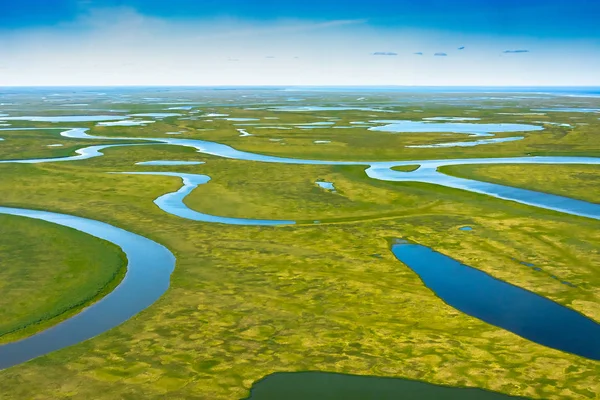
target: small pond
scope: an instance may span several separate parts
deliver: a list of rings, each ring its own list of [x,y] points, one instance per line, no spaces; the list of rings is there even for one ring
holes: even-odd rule
[[[169,166],[190,165],[197,165],[204,164],[204,162],[200,161],[186,161],[166,160],[155,160],[153,161],[137,162],[136,165],[151,166]]]
[[[330,191],[335,191],[335,187],[333,183],[332,182],[320,181],[316,181],[315,183],[320,187],[323,189]]]

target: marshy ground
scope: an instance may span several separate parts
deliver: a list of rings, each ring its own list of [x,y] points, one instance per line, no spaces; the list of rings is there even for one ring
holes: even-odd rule
[[[287,165],[228,159],[176,146],[156,144],[106,149],[104,157],[72,162],[40,164],[0,164],[0,205],[53,211],[102,221],[149,238],[169,248],[178,259],[169,290],[158,302],[122,325],[95,338],[0,372],[2,398],[112,399],[117,398],[245,399],[255,381],[275,372],[312,371],[415,379],[437,384],[481,388],[515,396],[544,399],[594,399],[600,391],[600,363],[539,345],[466,315],[445,304],[390,252],[388,239],[403,236],[494,276],[553,300],[600,322],[600,221],[425,183],[376,181],[365,176],[365,166]],[[407,99],[401,94],[378,95],[360,105],[387,112],[350,110],[295,112],[272,109],[272,105],[286,105],[285,96],[260,92],[253,98],[241,98],[249,93],[146,93],[124,98],[112,92],[107,100],[90,100],[89,108],[119,110],[118,115],[160,111],[181,113],[143,126],[99,126],[95,123],[55,123],[8,121],[14,127],[89,127],[91,135],[140,138],[165,137],[167,132],[182,133],[176,137],[217,141],[245,151],[286,157],[329,160],[412,160],[539,155],[600,156],[599,113],[532,112],[558,103],[557,97],[481,101],[461,95],[459,106],[450,94],[435,101],[423,95]],[[13,326],[30,326],[30,321],[63,314],[56,311],[86,304],[118,277],[124,261],[117,247],[76,231],[18,217],[0,216],[0,286],[3,292],[0,317],[10,309]],[[442,171],[452,175],[551,193],[598,203],[600,172],[598,165],[510,165],[443,166]],[[374,120],[417,120],[437,116],[478,117],[482,123],[526,123],[545,127],[542,131],[495,134],[499,137],[521,135],[524,140],[471,147],[406,148],[410,145],[474,140],[466,134],[369,132],[368,127],[336,128]],[[163,212],[152,200],[182,187],[177,177],[108,174],[121,171],[172,171],[209,175],[212,181],[195,189],[185,201],[190,208],[206,213],[231,217],[297,220],[297,226],[251,227],[193,222]],[[75,149],[112,141],[67,139],[58,130],[0,131],[0,160],[71,155]],[[0,107],[0,112],[12,115],[60,115],[89,114],[86,110],[58,110],[39,100],[12,95],[12,102],[21,106]],[[335,94],[306,95],[305,105],[353,104],[358,96]],[[141,100],[145,97],[165,97],[167,103],[183,97],[196,105],[190,110],[164,111],[171,106]],[[139,166],[135,163],[150,160],[204,161],[202,165],[168,166]],[[314,183],[321,180],[334,183],[337,192],[325,191]],[[231,118],[252,118],[260,121],[228,121],[208,114],[227,114]],[[558,98],[575,106],[600,100]],[[0,341],[14,340],[5,327],[0,323]],[[23,288],[35,281],[37,290],[29,290],[24,302]],[[335,123],[298,129],[323,120]],[[237,129],[245,129],[254,136],[241,136]],[[65,94],[67,101],[88,103]],[[69,294],[58,302],[54,293]]]

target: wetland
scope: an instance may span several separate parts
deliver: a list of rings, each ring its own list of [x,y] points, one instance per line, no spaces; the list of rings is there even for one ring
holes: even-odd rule
[[[0,332],[0,384],[7,399],[30,398],[35,394],[53,398],[160,398],[267,399],[295,395],[299,398],[338,398],[345,391],[361,398],[394,398],[401,393],[422,398],[469,398],[592,399],[600,389],[598,353],[600,310],[600,211],[597,192],[600,158],[598,99],[551,93],[533,96],[521,93],[482,99],[481,93],[307,91],[296,93],[291,107],[287,91],[248,89],[221,91],[201,88],[135,89],[78,92],[49,89],[1,91],[0,200],[2,288],[8,305]],[[69,106],[59,110],[42,98],[51,94]]]

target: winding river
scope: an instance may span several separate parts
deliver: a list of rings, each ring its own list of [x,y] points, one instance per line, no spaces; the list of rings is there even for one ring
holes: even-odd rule
[[[0,346],[0,368],[6,368],[50,352],[81,342],[117,326],[156,301],[169,286],[169,278],[175,263],[175,258],[166,248],[150,240],[104,223],[73,216],[48,212],[0,207],[0,213],[39,219],[73,228],[111,242],[121,247],[128,257],[127,276],[116,289],[101,300],[68,320],[26,339]],[[123,141],[146,141],[150,144],[160,143],[170,145],[190,147],[201,153],[232,159],[274,163],[326,165],[364,165],[370,178],[382,180],[423,182],[465,190],[543,208],[600,220],[600,205],[563,197],[500,185],[448,176],[437,171],[440,166],[463,164],[502,164],[513,163],[536,164],[600,164],[600,158],[580,157],[529,157],[377,162],[364,162],[308,160],[262,155],[238,150],[226,145],[202,140],[170,138],[141,138],[90,136],[85,128],[77,128],[64,131],[61,135],[68,138]],[[206,214],[189,209],[183,202],[184,198],[199,185],[205,184],[210,180],[209,176],[171,172],[115,172],[128,174],[173,176],[182,179],[183,185],[178,191],[160,196],[154,201],[161,209],[179,217],[197,221],[235,225],[271,225],[294,224],[296,221],[247,219],[222,217]],[[102,150],[118,146],[144,145],[121,143],[86,147],[76,151],[77,155],[64,157],[14,160],[2,160],[0,163],[35,163],[76,161],[102,156]],[[588,353],[575,348],[540,339],[504,324],[475,315],[483,320],[512,331],[538,343],[598,360],[597,350]],[[567,321],[587,318],[553,302],[553,312],[568,316]],[[420,165],[418,169],[412,172],[393,171],[393,166]],[[404,258],[394,249],[395,254],[421,276],[413,261]],[[511,296],[521,289],[508,284],[513,289],[509,290]],[[597,330],[597,324],[588,331],[595,334]],[[440,265],[447,265],[448,261],[438,260]],[[551,301],[541,298],[535,301]],[[592,326],[587,322],[580,326]],[[557,324],[565,322],[556,320]]]
[[[274,163],[310,165],[363,165],[367,167],[366,173],[370,178],[387,181],[405,181],[429,183],[473,192],[537,207],[600,220],[600,205],[570,198],[502,185],[454,177],[439,172],[438,168],[443,166],[467,164],[600,164],[600,158],[586,157],[537,156],[527,157],[485,158],[431,160],[389,161],[365,162],[308,160],[262,155],[238,150],[224,144],[194,139],[164,138],[142,138],[94,136],[87,134],[87,129],[77,128],[60,133],[65,137],[72,138],[128,141],[141,140],[194,148],[201,153],[239,160]],[[421,165],[417,170],[410,172],[393,171],[394,166]],[[192,216],[187,210],[184,214],[181,210],[177,214]],[[195,220],[204,221],[198,214]],[[53,159],[42,159],[43,163]],[[88,155],[88,158],[102,154]],[[99,153],[97,147],[92,152]],[[181,193],[177,196],[171,196],[170,199],[177,198]],[[36,162],[36,160],[27,160],[27,162]],[[275,221],[276,225],[283,223]],[[57,157],[56,161],[63,160]]]
[[[4,369],[63,348],[82,342],[120,325],[155,302],[169,287],[170,277],[175,265],[175,257],[167,248],[146,238],[102,222],[64,214],[15,208],[0,207],[0,213],[36,219],[72,228],[110,242],[120,247],[127,256],[127,269],[125,277],[115,289],[100,300],[69,319],[25,339],[0,346],[0,369]]]
[[[182,218],[197,221],[213,223],[218,223],[230,225],[261,226],[292,225],[297,222],[289,220],[267,220],[216,216],[199,212],[191,209],[184,204],[184,198],[190,194],[197,186],[207,183],[211,178],[205,175],[191,174],[172,172],[121,172],[122,174],[139,175],[170,176],[182,178],[183,185],[178,191],[160,196],[154,202],[159,208],[168,213]]]
[[[600,205],[570,198],[497,184],[449,176],[438,171],[439,167],[453,165],[480,164],[600,164],[600,158],[588,157],[560,157],[556,156],[536,157],[484,158],[435,160],[422,160],[379,162],[365,162],[308,160],[270,156],[236,150],[229,146],[213,142],[193,139],[110,137],[88,135],[85,128],[76,128],[61,132],[62,136],[70,138],[104,140],[130,141],[141,140],[194,148],[201,153],[240,160],[275,163],[313,165],[363,165],[368,167],[366,173],[370,178],[387,181],[423,182],[469,191],[537,207],[600,220]],[[90,146],[77,150],[77,155],[64,157],[17,160],[1,160],[0,163],[38,163],[82,160],[102,156],[102,149],[120,146],[139,146],[143,143]],[[160,203],[169,205],[174,215],[198,221],[228,223],[224,221],[212,220],[202,213],[194,214],[192,210],[176,209],[172,199],[183,198],[192,190],[190,185],[184,185],[181,192],[163,198]],[[393,166],[420,165],[417,170],[410,172],[393,171]],[[287,224],[294,221],[277,221],[273,225]],[[261,225],[270,225],[270,221]]]

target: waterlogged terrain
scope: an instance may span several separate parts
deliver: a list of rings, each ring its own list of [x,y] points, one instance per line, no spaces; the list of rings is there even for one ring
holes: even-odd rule
[[[62,319],[30,326],[22,340],[0,335],[0,382],[5,398],[27,398],[41,394],[53,398],[175,397],[200,398],[399,398],[503,398],[586,399],[600,391],[598,357],[600,305],[600,206],[595,195],[600,165],[598,98],[565,96],[565,92],[495,94],[359,90],[290,92],[286,90],[108,89],[78,92],[55,89],[16,90],[0,92],[0,207],[13,218],[36,218],[76,229],[119,245],[128,259],[125,278],[86,304],[77,302]],[[58,262],[70,245],[29,246],[33,233],[10,253],[13,258]],[[12,274],[9,291],[27,287],[27,275]],[[74,280],[63,272],[53,280],[53,290]],[[82,269],[78,278],[84,282],[97,279]],[[389,239],[406,237],[412,244],[397,242],[388,248]],[[60,246],[43,257],[34,255],[50,246]]]

